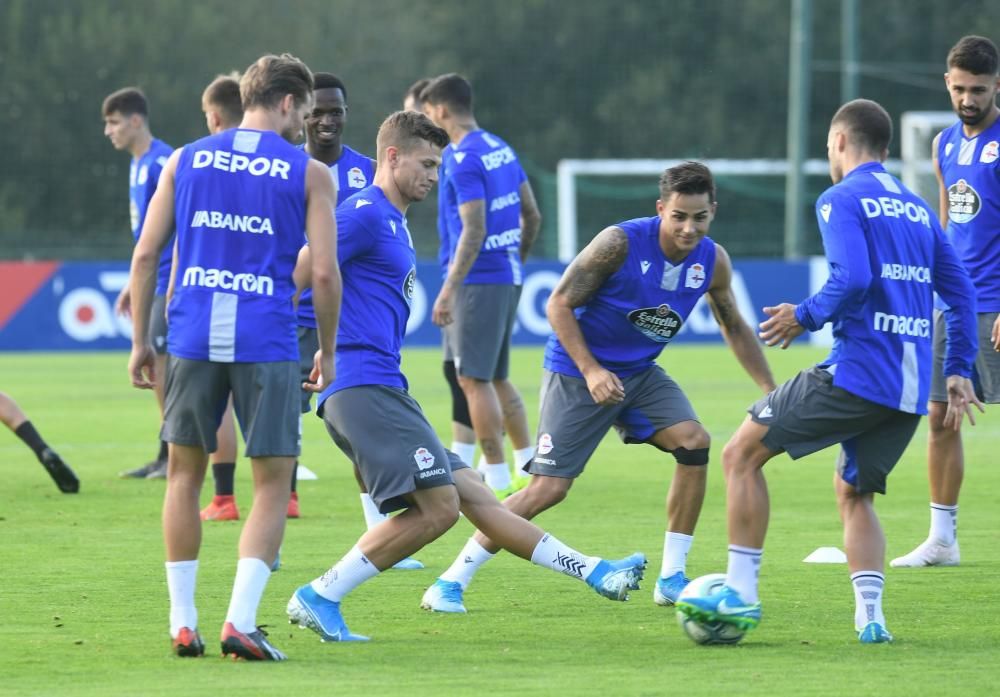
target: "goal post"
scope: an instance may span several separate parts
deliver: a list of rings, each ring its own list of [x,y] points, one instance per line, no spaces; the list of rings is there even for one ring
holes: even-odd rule
[[[937,134],[955,122],[957,118],[953,111],[910,111],[902,114],[900,128],[900,150],[902,161],[901,179],[906,186],[923,198],[936,210],[938,205],[938,187],[933,167],[932,150],[933,141]]]

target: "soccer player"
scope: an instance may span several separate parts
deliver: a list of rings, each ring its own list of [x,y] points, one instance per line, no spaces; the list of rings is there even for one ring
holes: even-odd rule
[[[525,484],[522,468],[534,453],[521,397],[508,378],[510,341],[522,284],[522,266],[539,230],[541,217],[529,182],[512,148],[496,135],[480,129],[474,116],[472,86],[463,76],[448,73],[433,80],[419,95],[425,113],[448,133],[452,149],[445,163],[439,217],[445,221],[449,242],[448,271],[432,309],[432,319],[437,326],[446,327],[445,341],[456,368],[458,381],[468,401],[472,424],[485,459],[484,476],[490,488],[504,495]],[[503,449],[504,428],[513,442],[517,481],[513,482]]]
[[[668,521],[660,577],[654,589],[654,601],[661,605],[672,605],[688,581],[685,572],[686,560],[705,493],[710,440],[682,389],[654,361],[679,330],[698,300],[705,294],[727,341],[743,368],[766,393],[775,385],[757,337],[738,312],[731,287],[732,267],[726,251],[707,236],[716,210],[715,186],[710,170],[700,163],[688,162],[666,170],[662,176],[656,216],[629,220],[604,229],[570,264],[548,301],[547,314],[555,333],[549,340],[545,351],[538,443],[528,470],[532,475],[529,485],[503,502],[513,512],[530,519],[562,501],[609,429],[614,426],[625,443],[647,443],[672,455],[678,465],[666,500]],[[461,597],[476,571],[499,550],[495,543],[479,532],[469,540],[452,565],[425,593],[421,607],[442,612],[466,612]]]
[[[0,420],[32,450],[40,462],[52,478],[62,493],[78,493],[80,484],[79,480],[73,471],[51,447],[43,439],[14,400],[5,393],[0,392]]]
[[[934,139],[933,158],[939,185],[940,219],[947,236],[971,276],[977,297],[979,351],[975,360],[974,380],[979,398],[988,403],[1000,403],[1000,223],[1000,110],[995,102],[1000,85],[1000,59],[996,45],[985,37],[965,36],[949,51],[945,79],[958,121]],[[958,499],[964,472],[964,457],[960,430],[948,428],[944,422],[948,406],[948,395],[942,366],[945,360],[945,327],[941,313],[936,314],[934,329],[934,363],[929,409],[928,467],[930,486],[930,530],[927,539],[910,553],[890,561],[892,567],[952,566],[960,562],[957,528]]]
[[[432,81],[428,78],[421,78],[414,82],[407,90],[404,95],[403,104],[403,110],[408,111],[423,112],[423,105],[420,98],[421,93]]]
[[[351,590],[442,535],[457,521],[460,509],[470,521],[519,557],[585,581],[601,595],[623,601],[629,590],[637,588],[646,560],[640,553],[616,562],[582,555],[503,507],[477,474],[442,445],[414,399],[407,393],[407,382],[400,370],[400,354],[416,279],[416,260],[405,216],[408,206],[425,198],[437,179],[442,150],[449,137],[422,114],[402,111],[390,115],[381,125],[377,138],[378,165],[374,185],[350,198],[338,208],[338,257],[344,280],[343,320],[338,335],[335,381],[320,395],[318,412],[337,446],[359,467],[370,494],[382,512],[406,509],[366,532],[340,561],[324,574],[296,590],[286,607],[290,621],[315,631],[326,641],[365,640],[346,629],[339,603]],[[371,426],[380,423],[392,424],[390,435]]]
[[[969,379],[976,350],[975,299],[972,283],[928,206],[883,168],[892,134],[891,118],[878,103],[857,99],[842,106],[833,117],[828,136],[828,156],[833,184],[816,202],[817,215],[831,275],[819,292],[797,305],[784,303],[764,310],[770,317],[759,326],[766,344],[787,347],[798,335],[832,323],[835,342],[830,355],[818,365],[805,370],[750,407],[749,415],[722,451],[727,482],[729,559],[725,585],[710,596],[681,599],[677,609],[696,620],[725,622],[749,629],[759,624],[758,575],[770,509],[762,465],[783,451],[795,459],[841,443],[834,484],[844,531],[844,541],[856,602],[854,625],[861,643],[891,642],[882,607],[885,540],[874,506],[874,493],[886,493],[886,479],[909,442],[925,409],[931,380],[931,333],[934,291],[952,308],[946,314],[948,348],[945,360],[948,402],[944,425],[957,430],[972,404],[981,407]]]
[[[153,137],[149,126],[147,98],[140,89],[127,86],[107,96],[102,105],[105,135],[116,149],[129,152],[131,156],[129,183],[130,222],[134,240],[138,240],[150,201],[156,190],[162,169],[172,150],[171,146]],[[152,317],[150,341],[156,352],[157,372],[163,374],[166,362],[166,293],[170,275],[172,251],[168,245],[159,263]],[[167,456],[167,443],[161,439],[157,457],[143,466],[120,473],[121,477],[140,478],[162,478],[166,476]],[[115,309],[118,314],[130,314],[130,287],[127,283],[116,300]],[[163,408],[163,389],[161,384],[154,388],[162,420]]]
[[[285,658],[256,626],[256,612],[283,537],[293,466],[299,450],[299,370],[295,328],[293,271],[305,232],[311,248],[311,277],[320,345],[314,389],[322,390],[333,374],[333,350],[340,300],[340,279],[336,263],[335,194],[328,170],[290,143],[298,138],[312,103],[313,75],[301,61],[287,54],[262,56],[245,71],[240,83],[244,116],[240,126],[189,144],[169,158],[133,258],[131,281],[136,328],[144,331],[149,321],[155,264],[177,222],[176,291],[170,303],[169,354],[163,436],[171,445],[163,516],[173,649],[180,656],[200,656],[205,648],[198,632],[194,597],[201,533],[198,502],[209,453],[216,449],[216,432],[230,392],[252,464],[255,487],[253,506],[243,528],[233,592],[221,636],[223,654],[253,660],[281,660]],[[147,389],[162,376],[155,374],[152,351],[142,331],[135,332],[129,366],[133,386]]]

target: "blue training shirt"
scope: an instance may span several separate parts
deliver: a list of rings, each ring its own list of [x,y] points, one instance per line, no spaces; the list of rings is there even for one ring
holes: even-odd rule
[[[341,156],[336,162],[329,166],[337,191],[337,202],[338,206],[349,197],[371,185],[374,176],[375,166],[375,161],[344,145]],[[297,318],[299,326],[313,328],[317,326],[312,298],[312,290],[306,287],[300,295]]]
[[[161,172],[174,149],[159,139],[153,138],[149,148],[142,156],[132,159],[130,166],[129,183],[130,222],[134,241],[138,241],[150,202],[156,190]],[[168,289],[173,250],[173,236],[162,253],[158,266],[156,290],[156,295],[165,295]]]
[[[439,212],[437,224],[439,239],[438,260],[442,273],[442,278],[446,278],[451,258],[451,245],[447,218],[444,214],[446,207],[446,195],[444,182],[450,172],[451,162],[452,145],[449,143],[442,151],[442,160],[439,170],[438,197],[438,208]]]
[[[610,275],[586,304],[576,309],[575,314],[588,347],[601,366],[624,379],[650,367],[668,343],[680,330],[696,303],[709,289],[714,274],[716,254],[715,243],[707,236],[678,264],[671,263],[663,254],[659,241],[660,217],[655,216],[622,222],[615,225],[628,236],[628,253],[620,269]],[[555,334],[551,334],[546,345],[544,366],[547,370],[581,378],[580,371]]]
[[[401,352],[416,282],[416,257],[405,217],[387,198],[379,186],[372,186],[349,198],[337,208],[338,257],[343,283],[342,303],[335,357],[335,380],[319,396],[317,412],[322,417],[324,401],[334,392],[362,385],[380,385],[407,389],[408,383],[401,371]]]
[[[948,343],[944,374],[970,377],[977,346],[974,290],[969,277],[926,203],[906,188],[878,162],[861,164],[821,195],[815,206],[831,275],[821,290],[797,306],[795,316],[805,329],[815,331],[832,321],[834,342],[830,355],[819,365],[833,372],[835,385],[867,400],[908,413],[926,414],[931,375],[933,293],[937,291],[952,309],[946,313]]]
[[[961,120],[942,132],[938,142],[938,160],[948,197],[948,221],[946,235],[971,277],[977,293],[977,312],[1000,312],[1000,118],[982,133],[971,139],[965,138]]]
[[[303,239],[306,211],[305,180],[309,157],[274,132],[245,129],[231,129],[186,145],[178,161],[175,177],[175,201],[178,259],[174,294],[169,305],[168,353],[182,358],[220,362],[267,362],[299,360],[292,298],[295,290],[292,274]]]
[[[443,219],[446,226],[449,246],[448,263],[453,259],[463,227],[459,212],[459,206],[470,201],[483,200],[485,206],[486,234],[478,255],[463,283],[471,285],[484,284],[520,285],[523,281],[520,254],[521,229],[520,224],[520,186],[527,178],[513,149],[499,137],[480,129],[469,133],[458,144],[453,146],[447,167],[440,181],[439,220]]]

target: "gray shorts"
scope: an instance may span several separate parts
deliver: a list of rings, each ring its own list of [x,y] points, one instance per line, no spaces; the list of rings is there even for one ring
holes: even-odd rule
[[[531,473],[555,477],[574,478],[581,474],[587,462],[609,429],[613,426],[624,443],[646,443],[656,432],[684,421],[697,421],[697,415],[683,391],[657,364],[640,373],[623,379],[626,398],[622,403],[612,406],[601,406],[594,402],[584,379],[546,371],[543,377],[538,440],[534,457],[524,468]]]
[[[869,401],[833,385],[833,376],[826,370],[815,366],[803,371],[754,404],[748,411],[753,421],[769,428],[761,442],[773,452],[786,451],[794,460],[839,443],[843,447],[836,466],[841,478],[861,493],[885,493],[887,477],[907,447],[920,420],[920,415],[903,412]]]
[[[165,389],[164,421],[160,437],[168,442],[201,448],[210,454],[217,449],[216,433],[231,392],[235,411],[246,446],[246,457],[297,457],[300,451],[299,414],[297,410],[299,397],[298,366],[294,361],[254,363],[224,363],[192,360],[168,355]]]
[[[978,397],[986,403],[1000,403],[1000,354],[992,349],[991,330],[999,313],[978,313],[977,324],[979,348],[974,364],[973,380]],[[947,402],[947,392],[943,366],[946,349],[946,325],[943,312],[935,311],[935,319],[933,341],[933,373],[929,401]]]
[[[319,349],[317,328],[298,326],[297,331],[299,354],[300,382],[308,382],[314,363],[315,352]],[[311,409],[311,398],[313,393],[302,389],[300,384],[301,393],[300,408],[300,413],[308,413]]]
[[[456,320],[445,329],[445,360],[453,357],[458,374],[485,381],[507,379],[509,372],[509,348],[521,290],[520,286],[493,284],[477,285],[462,285],[456,294],[454,315]]]
[[[151,305],[148,338],[153,347],[155,352],[159,355],[166,355],[167,351],[167,332],[166,299],[166,295],[155,295]]]
[[[418,489],[427,489],[454,484],[452,472],[468,466],[444,447],[425,417],[418,403],[403,389],[378,385],[366,385],[340,390],[330,395],[321,406],[321,415],[328,431],[335,443],[360,471],[368,492],[382,513],[410,507],[404,496]]]

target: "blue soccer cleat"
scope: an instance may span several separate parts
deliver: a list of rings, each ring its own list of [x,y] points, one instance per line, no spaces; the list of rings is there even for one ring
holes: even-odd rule
[[[693,596],[677,600],[676,609],[691,619],[701,622],[721,622],[734,625],[744,630],[749,630],[755,628],[761,620],[761,606],[760,601],[748,604],[743,601],[736,590],[723,584],[720,589],[706,596]]]
[[[860,642],[868,644],[883,643],[890,643],[894,640],[892,634],[883,626],[876,622],[869,622],[863,629],[859,630],[858,635]]]
[[[390,568],[400,570],[417,570],[425,568],[423,563],[411,557],[406,557],[395,564]]]
[[[339,602],[330,601],[316,593],[310,585],[306,584],[295,591],[286,608],[287,615],[291,624],[296,624],[301,628],[308,628],[317,633],[323,642],[344,641],[369,641],[368,637],[351,633],[341,615]]]
[[[436,612],[457,613],[467,613],[463,603],[463,588],[458,582],[446,581],[439,578],[426,590],[421,601],[421,608]]]
[[[679,571],[668,577],[660,577],[655,584],[653,595],[655,604],[662,606],[673,606],[676,602],[680,594],[690,581],[685,575],[683,571]]]
[[[601,560],[585,581],[591,587],[599,594],[612,600],[625,601],[629,599],[628,590],[639,590],[639,583],[642,579],[647,562],[646,556],[638,552],[621,560]]]

